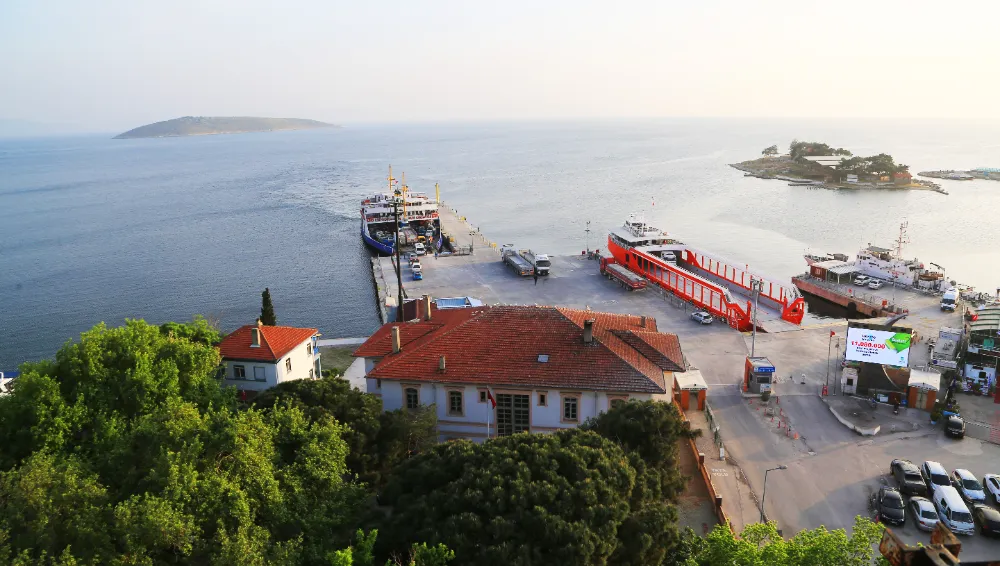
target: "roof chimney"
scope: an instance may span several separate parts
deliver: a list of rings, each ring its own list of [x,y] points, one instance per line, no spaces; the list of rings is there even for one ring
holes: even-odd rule
[[[444,355],[441,355],[439,359],[439,370],[443,373],[446,369],[446,359]]]
[[[398,326],[394,326],[391,328],[392,342],[392,352],[395,354],[401,352],[401,346],[400,329]]]
[[[640,325],[642,328],[646,328],[647,317],[644,315],[642,316],[641,317]]]
[[[256,325],[259,327],[263,326],[262,320],[259,316],[256,320]]]
[[[259,327],[251,328],[251,347],[260,347],[260,333],[261,331]]]
[[[584,321],[584,328],[583,339],[584,343],[589,343],[593,342],[593,325],[596,319],[588,319]]]
[[[424,307],[424,321],[430,321],[432,317],[431,312],[431,299],[430,295],[423,295]]]

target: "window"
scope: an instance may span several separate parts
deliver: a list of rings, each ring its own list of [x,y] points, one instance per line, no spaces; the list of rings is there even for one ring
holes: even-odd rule
[[[252,369],[254,369],[254,379],[258,381],[266,381],[265,372],[265,368],[261,366],[256,366]]]
[[[572,422],[576,422],[578,419],[578,397],[565,397],[563,400],[563,421]]]
[[[376,382],[376,387],[380,389],[382,385],[382,383],[381,379],[377,379]]]
[[[245,379],[246,377],[245,366],[241,365],[233,365],[233,379]]]
[[[405,405],[407,409],[414,409],[418,408],[419,404],[419,394],[417,389],[411,387],[405,389]]]
[[[487,394],[486,390],[480,390],[479,393],[479,402],[482,403],[486,403],[488,398],[487,399]]]
[[[541,406],[547,406],[547,394],[545,393],[539,393],[538,396],[538,405]]]
[[[530,428],[530,394],[496,394],[496,430],[498,436],[507,436],[521,432],[528,432]]]
[[[448,392],[449,408],[448,414],[452,416],[463,416],[464,414],[463,392],[458,390],[452,390]]]
[[[309,371],[309,379],[313,379],[314,377],[314,371],[315,370],[311,369]]]
[[[620,398],[615,398],[610,400],[610,408],[613,409],[617,408],[625,404],[625,400]]]
[[[291,372],[292,370],[292,364],[290,356],[288,359],[287,357],[285,362],[286,372]]]
[[[306,344],[307,356],[312,354],[312,347],[310,343],[308,343]]]

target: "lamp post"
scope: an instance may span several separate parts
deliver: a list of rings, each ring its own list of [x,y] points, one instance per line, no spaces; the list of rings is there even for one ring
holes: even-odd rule
[[[396,321],[403,322],[403,297],[404,293],[401,278],[400,248],[399,235],[399,209],[400,193],[397,189],[393,202],[394,224],[394,250],[398,292],[397,314]]]
[[[586,235],[586,246],[588,257],[590,252],[589,247],[589,237],[590,227],[591,221],[587,220],[589,221],[586,221],[586,227],[585,231]]]
[[[759,300],[759,296],[762,289],[763,280],[752,276],[751,281],[751,291],[754,298],[754,306],[752,318],[752,336],[751,357],[754,357],[755,353],[755,343],[757,324],[757,315]]]
[[[765,514],[764,510],[766,503],[766,491],[767,475],[769,471],[780,470],[787,470],[787,466],[782,464],[774,468],[769,469],[765,470],[765,474],[763,491],[761,501],[761,509],[760,522],[764,522],[765,518]]]
[[[826,378],[826,387],[829,388],[830,369],[831,361],[832,343],[835,332],[831,330],[828,342],[828,354]]]

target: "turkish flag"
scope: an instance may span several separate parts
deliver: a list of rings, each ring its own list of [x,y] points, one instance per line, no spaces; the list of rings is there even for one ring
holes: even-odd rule
[[[835,332],[836,331],[831,331],[830,334],[831,337],[836,335]]]
[[[490,402],[491,402],[492,408],[496,408],[496,400],[493,395],[491,390],[487,387],[487,396]]]

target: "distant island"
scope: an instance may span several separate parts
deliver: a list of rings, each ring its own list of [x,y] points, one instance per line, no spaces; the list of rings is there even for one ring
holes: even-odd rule
[[[776,144],[761,151],[763,157],[730,165],[735,168],[745,172],[746,176],[787,181],[790,185],[837,189],[915,189],[932,190],[946,194],[935,182],[915,180],[909,172],[909,166],[896,163],[891,155],[883,153],[867,157],[857,156],[847,149],[833,147],[821,142],[805,142],[793,140],[790,145],[788,154],[780,155]]]
[[[141,126],[118,135],[112,139],[155,138],[260,132],[340,127],[335,125],[308,119],[247,117],[196,117],[188,116]]]

